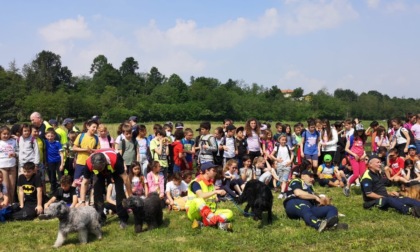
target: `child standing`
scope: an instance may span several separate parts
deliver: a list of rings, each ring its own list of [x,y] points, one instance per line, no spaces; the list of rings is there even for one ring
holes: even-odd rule
[[[245,138],[244,131],[244,127],[238,127],[236,130],[236,134],[235,153],[236,157],[238,161],[238,167],[243,167],[243,156],[247,154],[248,154],[248,147],[247,142]]]
[[[271,158],[275,160],[277,164],[277,175],[280,180],[281,184],[281,188],[279,197],[277,198],[281,199],[285,197],[285,193],[286,185],[290,175],[292,165],[292,161],[294,157],[288,146],[287,145],[287,138],[286,134],[281,134],[278,139],[278,143],[270,155],[271,155]]]
[[[318,166],[318,158],[320,154],[319,145],[318,146],[319,140],[319,133],[316,129],[316,125],[315,121],[311,120],[308,123],[308,130],[304,131],[302,134],[301,153],[301,157],[306,159],[312,163],[313,170],[314,168],[315,170]]]
[[[139,162],[136,161],[131,164],[131,169],[129,174],[129,178],[131,182],[132,188],[132,194],[138,196],[146,196],[146,198],[148,194],[148,190],[147,183],[145,182],[145,178],[143,175],[141,171],[141,166]]]
[[[8,193],[7,186],[3,184],[3,173],[0,172],[0,210],[1,210],[8,207],[10,202],[9,203],[9,198]]]
[[[5,196],[13,203],[16,181],[16,164],[17,148],[15,139],[11,138],[10,133],[10,129],[6,126],[2,126],[0,129],[0,172],[5,183],[1,185],[6,192]]]
[[[382,126],[378,126],[376,129],[375,138],[372,140],[374,140],[376,149],[371,150],[376,153],[379,146],[380,147],[386,147],[387,149],[390,147],[390,143],[386,129]]]
[[[214,156],[214,164],[219,165],[221,166],[223,163],[223,154],[224,156],[223,141],[225,136],[222,127],[217,127],[214,132],[214,137],[216,141],[217,149]]]
[[[51,187],[50,192],[53,196],[55,193],[58,187],[57,178],[58,175],[58,180],[60,180],[64,170],[64,152],[61,143],[55,139],[56,137],[56,132],[51,128],[46,131],[45,136],[47,140],[45,143],[46,147],[48,173],[50,181],[50,185]]]
[[[94,150],[100,149],[100,145],[98,137],[95,134],[98,126],[98,122],[94,120],[89,120],[86,124],[87,128],[87,132],[83,132],[76,137],[73,147],[73,151],[77,153],[76,163],[74,176],[74,180],[79,180],[82,175],[87,168],[86,163],[87,160],[90,155],[96,151]]]
[[[19,174],[22,174],[22,168],[25,163],[29,162],[33,162],[35,164],[36,168],[40,162],[40,158],[39,149],[37,142],[31,135],[31,128],[33,127],[27,124],[22,124],[20,129],[21,135],[18,139],[17,144],[19,151],[19,165],[20,169],[18,170]]]
[[[13,213],[13,218],[16,220],[33,220],[38,215],[43,212],[42,201],[43,196],[42,193],[42,185],[40,176],[36,172],[35,164],[32,162],[28,162],[22,165],[22,173],[18,179],[18,193],[19,203],[20,209]]]
[[[357,124],[355,127],[355,133],[352,135],[350,137],[346,144],[345,150],[349,155],[349,159],[353,172],[353,173],[349,178],[347,184],[343,189],[344,196],[350,197],[350,188],[351,184],[357,180],[361,175],[363,175],[366,169],[366,163],[365,161],[366,153],[364,149],[364,146],[366,139],[365,131],[362,124]]]
[[[166,179],[167,174],[168,170],[168,160],[169,150],[168,146],[170,141],[166,136],[166,132],[162,129],[157,129],[156,131],[156,135],[153,139],[150,144],[150,150],[152,155],[152,159],[160,164],[160,169],[162,169],[162,172],[165,179]],[[149,184],[149,188],[150,190],[150,186]]]
[[[138,134],[136,139],[137,141],[139,162],[142,168],[141,174],[147,174],[147,168],[149,164],[150,152],[150,148],[149,150],[150,144],[150,143],[147,137],[146,139],[147,131],[146,126],[144,125],[139,125],[138,128]]]
[[[177,173],[181,172],[181,169],[182,161],[184,157],[183,145],[181,141],[184,137],[184,133],[182,129],[177,129],[174,136],[175,138],[174,142],[170,145],[172,145],[173,153],[173,173]]]
[[[224,160],[224,164],[226,164],[226,162],[232,159],[235,159],[237,148],[235,140],[235,132],[236,128],[234,125],[230,124],[226,127],[226,129],[225,136],[222,142],[222,145],[224,152],[223,156]]]
[[[163,199],[164,197],[164,177],[161,173],[161,167],[159,162],[157,161],[153,161],[150,166],[150,171],[147,175],[147,184],[149,189],[149,193],[156,192],[157,192],[160,198]]]
[[[196,144],[193,138],[193,132],[191,128],[187,128],[183,131],[185,136],[181,141],[183,145],[184,154],[183,162],[181,168],[182,172],[187,170],[192,171],[193,167],[193,156],[195,153],[195,148],[192,147]]]
[[[122,157],[123,157],[125,170],[127,173],[129,172],[131,167],[130,167],[133,162],[138,160],[138,151],[137,140],[132,138],[132,126],[129,124],[124,124],[122,128],[122,131],[125,138],[121,140],[121,144],[118,146],[118,150]]]
[[[270,129],[265,130],[264,139],[261,140],[261,143],[263,151],[263,155],[265,159],[268,159],[274,148],[275,142],[273,139],[273,137],[272,133]]]
[[[255,157],[261,156],[263,154],[262,151],[260,141],[260,126],[258,122],[255,118],[250,118],[246,123],[245,127],[247,144],[248,145],[249,155],[251,159],[251,163],[253,161]]]
[[[64,174],[66,174],[70,176],[72,179],[74,176],[74,163],[75,153],[73,150],[74,143],[77,136],[77,133],[71,130],[68,134],[68,141],[66,145],[64,146],[65,156],[66,157],[65,161],[64,170]]]
[[[100,144],[101,149],[113,149],[114,147],[114,140],[110,135],[108,131],[106,126],[103,124],[99,124],[98,128],[97,129],[98,137]]]

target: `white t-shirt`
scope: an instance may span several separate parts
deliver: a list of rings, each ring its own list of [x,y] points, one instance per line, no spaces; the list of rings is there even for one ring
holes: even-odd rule
[[[170,192],[170,193],[173,198],[178,197],[180,197],[183,192],[187,192],[187,184],[184,182],[182,180],[179,186],[177,186],[172,182],[174,181],[171,181],[166,184],[166,188],[165,192]]]
[[[414,124],[411,128],[411,130],[416,140],[420,141],[420,124],[416,124],[418,123]]]
[[[275,158],[281,158],[283,161],[279,164],[283,165],[286,165],[286,163],[290,162],[290,154],[287,147],[285,146],[281,146],[281,144],[278,148],[277,157]],[[276,146],[275,149],[277,148]]]
[[[225,145],[226,145],[228,149],[227,152],[225,149],[223,157],[224,156],[226,158],[234,158],[235,156],[235,142],[234,137],[225,137],[226,141]]]
[[[136,140],[137,140],[139,152],[140,155],[146,155],[147,153],[147,140],[146,138],[142,138],[142,139],[137,138]]]
[[[6,141],[0,140],[0,168],[7,168],[16,166],[16,158],[14,157],[9,157],[9,153],[16,153],[17,149],[16,142],[13,138],[10,139]]]

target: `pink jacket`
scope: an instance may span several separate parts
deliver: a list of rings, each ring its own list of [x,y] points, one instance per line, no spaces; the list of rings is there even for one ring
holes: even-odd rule
[[[147,175],[147,182],[149,190],[149,193],[154,192],[158,192],[159,195],[163,195],[164,193],[164,179],[163,175],[159,173],[158,176],[158,181],[155,180],[155,176],[153,172],[149,172]]]

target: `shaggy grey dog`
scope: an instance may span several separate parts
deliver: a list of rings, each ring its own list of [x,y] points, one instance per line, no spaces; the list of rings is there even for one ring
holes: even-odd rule
[[[59,219],[59,230],[57,238],[53,247],[57,248],[61,246],[64,242],[69,232],[79,232],[79,239],[80,243],[87,243],[89,231],[97,236],[98,240],[102,238],[101,226],[99,222],[100,217],[96,210],[92,207],[88,206],[76,208],[69,208],[64,201],[51,204],[46,210],[45,213]]]
[[[163,223],[163,213],[162,209],[161,200],[156,192],[154,192],[149,194],[147,198],[143,199],[142,197],[136,196],[132,196],[127,199],[124,199],[122,203],[125,208],[131,208],[133,212],[135,223],[135,233],[143,232],[142,231],[143,222],[146,222],[148,226],[148,230],[151,230],[159,226]]]

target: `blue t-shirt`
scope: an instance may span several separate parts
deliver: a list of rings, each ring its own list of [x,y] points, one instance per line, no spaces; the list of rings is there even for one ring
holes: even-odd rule
[[[319,133],[316,131],[315,130],[312,134],[309,130],[307,130],[303,133],[302,137],[306,138],[305,139],[304,146],[304,154],[307,155],[317,155],[318,153],[318,147]]]
[[[45,143],[46,147],[47,159],[47,163],[56,163],[61,162],[61,159],[60,152],[63,151],[61,143],[58,141],[51,142],[47,141]]]
[[[186,140],[185,138],[181,140],[181,142],[183,145],[184,150],[186,150],[191,151],[195,143],[194,140]],[[185,158],[187,162],[192,162],[192,154],[186,153],[186,154]]]

